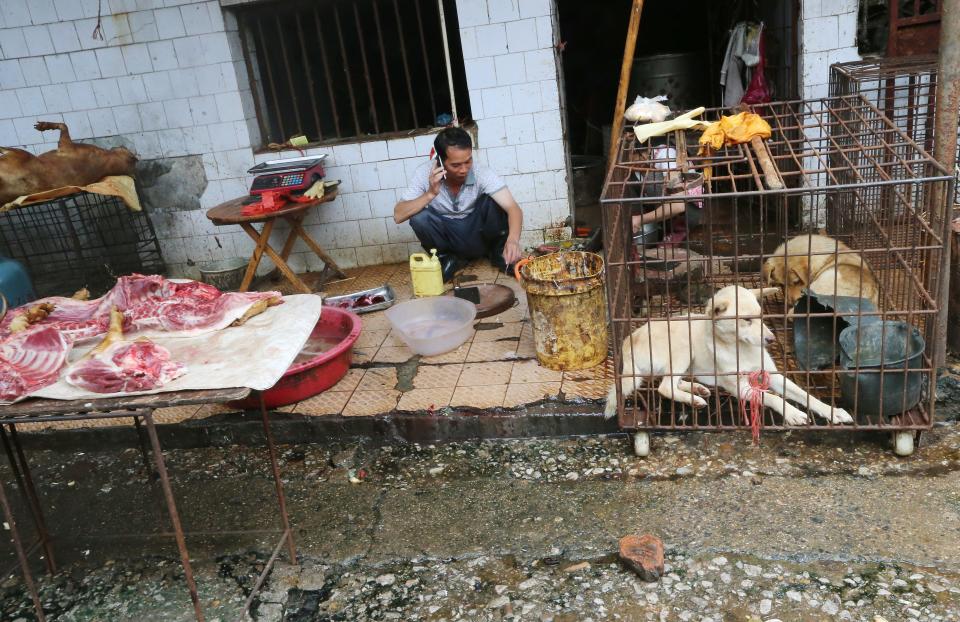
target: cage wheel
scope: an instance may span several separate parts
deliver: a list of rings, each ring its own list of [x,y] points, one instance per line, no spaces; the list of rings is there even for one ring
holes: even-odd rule
[[[914,450],[914,431],[898,431],[893,434],[894,449],[894,453],[899,456],[909,456],[913,454]]]
[[[650,436],[648,432],[641,431],[634,433],[633,444],[634,454],[639,457],[647,457],[650,452]]]

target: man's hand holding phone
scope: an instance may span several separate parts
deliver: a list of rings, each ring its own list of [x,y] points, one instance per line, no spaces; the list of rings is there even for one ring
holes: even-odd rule
[[[445,170],[442,166],[440,158],[438,157],[434,159],[434,165],[430,175],[429,187],[431,195],[434,197],[438,196],[440,191],[440,185],[445,178]]]

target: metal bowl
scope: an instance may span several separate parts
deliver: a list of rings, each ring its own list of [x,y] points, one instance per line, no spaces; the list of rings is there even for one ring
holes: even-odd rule
[[[212,285],[222,291],[231,291],[239,288],[248,264],[248,260],[241,258],[230,258],[202,263],[198,265],[201,282]]]

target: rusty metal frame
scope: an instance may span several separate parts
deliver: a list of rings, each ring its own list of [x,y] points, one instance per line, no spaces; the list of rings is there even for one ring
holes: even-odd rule
[[[44,412],[22,415],[0,415],[0,438],[15,477],[16,485],[26,499],[38,538],[34,544],[25,546],[3,483],[0,477],[0,505],[16,554],[17,562],[1,576],[7,576],[18,566],[33,603],[38,622],[46,621],[38,591],[30,565],[29,556],[43,547],[48,574],[56,572],[52,545],[55,538],[47,532],[39,497],[30,473],[30,468],[16,432],[17,424],[122,418],[133,418],[139,434],[141,430],[140,419],[144,422],[156,473],[173,530],[146,534],[137,533],[107,536],[132,538],[171,537],[175,538],[196,621],[201,622],[205,620],[186,543],[186,536],[206,534],[210,532],[186,532],[183,528],[156,428],[153,408],[147,407],[129,409],[117,408],[115,401],[99,412],[96,400],[85,404],[85,412],[70,410],[71,402],[61,402],[67,410],[60,412],[54,404]],[[268,413],[261,393],[259,402],[261,418],[277,497],[278,512],[282,528],[278,530],[249,530],[219,531],[215,533],[250,534],[280,534],[280,538],[245,603],[243,611],[245,616],[285,545],[291,563],[297,564],[296,548],[287,510],[283,485]],[[214,403],[223,399],[221,395],[214,401],[198,392],[197,398],[177,401],[181,405]],[[238,389],[229,399],[241,399],[250,393],[248,389]],[[149,467],[147,448],[141,443],[144,464]]]
[[[737,398],[712,387],[706,406],[696,410],[657,393],[657,380],[623,371],[623,340],[644,323],[664,322],[678,313],[704,313],[704,303],[717,289],[731,284],[754,289],[765,286],[761,268],[779,244],[792,236],[821,230],[850,246],[823,251],[808,248],[783,259],[837,261],[843,256],[861,257],[872,270],[879,285],[878,310],[843,314],[905,322],[920,329],[926,344],[918,368],[909,368],[909,374],[920,374],[925,384],[920,403],[895,414],[862,416],[854,425],[836,425],[813,417],[809,402],[796,405],[811,415],[806,429],[841,430],[927,430],[933,422],[936,349],[944,337],[936,333],[937,316],[945,310],[946,294],[939,281],[948,242],[949,214],[946,196],[952,196],[954,177],[866,97],[858,95],[819,100],[779,102],[756,106],[753,110],[771,124],[772,134],[760,150],[746,143],[698,155],[699,131],[675,132],[638,144],[629,127],[619,138],[618,158],[608,172],[601,200],[606,253],[608,309],[611,323],[618,420],[623,429],[747,430]],[[781,291],[763,300],[759,314],[733,314],[737,320],[760,320],[772,330],[776,340],[767,348],[781,374],[827,404],[840,400],[836,311],[794,313]],[[811,323],[819,320],[833,323],[834,363],[823,369],[803,369],[794,357],[793,334],[797,322]],[[668,244],[634,245],[631,221],[633,215],[681,203],[685,211],[670,224],[686,224],[686,239]],[[908,366],[870,370],[857,363],[843,372],[859,381],[878,373],[880,390],[898,374],[907,379]],[[667,194],[665,180],[687,173],[704,175],[702,194]],[[691,347],[693,321],[687,318],[672,318],[681,325],[678,342],[656,343],[660,351]],[[795,429],[768,408],[763,415],[764,429]],[[630,388],[631,379],[642,383],[635,398],[625,403],[624,386]],[[735,369],[725,373],[710,372],[714,380],[745,373]],[[726,112],[717,108],[702,115],[712,121]],[[852,398],[854,411],[862,397],[856,389]],[[773,165],[773,178],[764,169],[765,159]]]

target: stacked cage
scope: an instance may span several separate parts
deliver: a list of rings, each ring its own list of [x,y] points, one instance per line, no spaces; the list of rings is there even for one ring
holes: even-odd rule
[[[94,297],[103,294],[115,284],[117,277],[131,273],[162,274],[166,270],[155,230],[146,212],[130,210],[118,197],[82,192],[68,196],[11,210],[0,214],[0,255],[18,260],[26,266],[38,296],[70,295],[85,286]]]
[[[820,429],[900,431],[911,452],[914,432],[930,427],[932,419],[935,346],[943,340],[935,331],[946,295],[939,276],[946,267],[947,207],[954,179],[874,104],[860,95],[819,100],[765,104],[752,109],[773,128],[769,140],[728,146],[714,152],[700,150],[698,130],[677,131],[638,143],[629,127],[620,138],[617,160],[609,170],[602,197],[608,282],[607,289],[616,374],[613,396],[621,428],[642,431],[662,429],[715,430],[792,427],[782,414],[792,406],[808,414],[803,426]],[[735,336],[732,344],[716,342],[714,293],[729,285],[755,290],[759,307],[736,297],[723,316]],[[800,388],[751,419],[746,407],[752,399],[771,405],[750,390],[762,390],[751,371],[768,372],[770,389],[783,396],[777,377]],[[736,352],[760,325],[766,326],[767,362],[746,360]],[[711,352],[712,360],[685,366],[699,352]],[[709,110],[703,118],[717,120],[723,110]],[[716,388],[732,383],[740,395]],[[831,406],[851,415],[845,423]],[[680,387],[700,400],[677,393]]]

